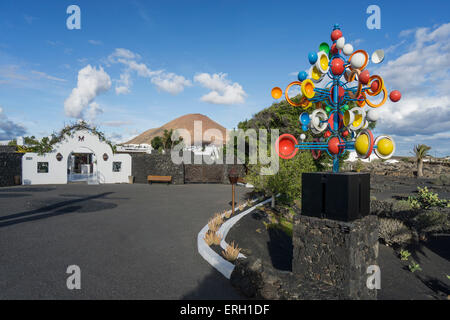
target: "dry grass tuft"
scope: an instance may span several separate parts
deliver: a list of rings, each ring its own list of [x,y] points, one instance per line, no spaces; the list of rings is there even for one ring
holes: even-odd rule
[[[228,211],[224,211],[224,215],[226,219],[229,219],[231,217],[232,213],[232,211],[230,210]]]
[[[216,213],[214,217],[209,220],[208,225],[209,229],[214,232],[218,231],[220,227],[223,223],[223,218],[220,213]]]
[[[205,242],[210,246],[214,244],[215,245],[220,245],[221,240],[222,240],[221,236],[216,233],[217,232],[208,231],[205,236],[204,239]]]
[[[236,245],[235,246],[234,240],[232,243],[228,245],[225,251],[222,251],[222,254],[224,258],[231,262],[233,262],[237,259],[241,249]]]

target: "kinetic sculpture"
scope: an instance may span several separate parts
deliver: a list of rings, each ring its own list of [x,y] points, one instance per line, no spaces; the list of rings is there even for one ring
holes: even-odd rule
[[[282,134],[276,142],[275,148],[278,155],[284,159],[289,159],[295,156],[299,150],[311,150],[313,157],[317,160],[325,150],[333,159],[333,172],[339,172],[339,159],[346,150],[355,150],[359,158],[368,158],[373,151],[380,159],[389,159],[395,151],[395,142],[390,136],[382,135],[374,139],[372,132],[368,129],[369,121],[376,121],[378,117],[376,109],[385,103],[388,95],[382,78],[377,75],[370,75],[369,71],[365,69],[369,61],[369,56],[365,50],[354,51],[351,44],[346,43],[339,26],[335,25],[331,34],[332,46],[325,42],[319,45],[319,52],[309,52],[308,57],[311,66],[308,72],[304,71],[299,72],[297,81],[290,83],[285,90],[285,97],[288,103],[294,107],[300,107],[305,110],[316,104],[316,109],[310,113],[304,111],[299,118],[303,131],[311,130],[314,135],[323,135],[310,142],[305,142],[306,134],[300,136],[302,142],[298,143],[296,138],[290,134]],[[299,103],[295,102],[288,95],[289,89],[294,86],[299,86],[301,90]],[[376,50],[371,57],[372,63],[377,64],[382,62],[384,58],[384,50]],[[390,93],[389,97],[392,102],[398,102],[401,97],[401,92],[395,90]],[[282,98],[283,92],[279,87],[274,87],[271,93],[274,99]],[[369,99],[382,93],[384,97],[377,104]],[[353,101],[357,106],[350,109],[348,104]],[[325,81],[327,76],[331,81]]]

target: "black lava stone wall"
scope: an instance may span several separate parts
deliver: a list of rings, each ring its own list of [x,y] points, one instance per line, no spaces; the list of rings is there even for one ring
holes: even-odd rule
[[[22,173],[22,161],[23,153],[16,153],[6,152],[4,153],[0,153],[0,187],[11,186],[15,185],[14,177],[19,175],[21,180]]]
[[[293,273],[300,277],[305,281],[320,281],[341,289],[343,297],[350,299],[376,299],[376,290],[369,290],[366,284],[368,276],[367,269],[370,265],[377,265],[378,249],[378,224],[376,216],[371,215],[354,221],[350,223],[305,216],[296,217],[293,235]]]
[[[182,164],[178,165],[173,163],[170,155],[162,154],[130,154],[132,157],[132,174],[135,178],[135,183],[147,183],[147,176],[149,175],[172,176],[172,184],[184,184],[184,167]]]

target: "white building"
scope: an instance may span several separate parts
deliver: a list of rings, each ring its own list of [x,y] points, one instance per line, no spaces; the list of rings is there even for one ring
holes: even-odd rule
[[[64,184],[75,181],[85,181],[92,184],[105,183],[128,183],[131,173],[132,160],[130,154],[115,154],[109,144],[100,140],[98,136],[87,129],[73,131],[68,135],[59,143],[55,145],[53,151],[42,155],[35,153],[26,153],[22,159],[22,180],[24,185],[45,184]]]
[[[144,153],[151,154],[153,149],[151,145],[147,144],[125,144],[121,145],[117,145],[116,147],[118,152],[129,152]]]

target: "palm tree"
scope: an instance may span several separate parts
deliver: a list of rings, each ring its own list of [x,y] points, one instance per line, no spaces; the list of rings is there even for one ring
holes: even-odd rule
[[[417,176],[419,177],[423,177],[423,159],[428,155],[428,151],[432,148],[431,147],[424,144],[419,144],[421,145],[415,145],[413,149],[416,157],[417,165]]]

